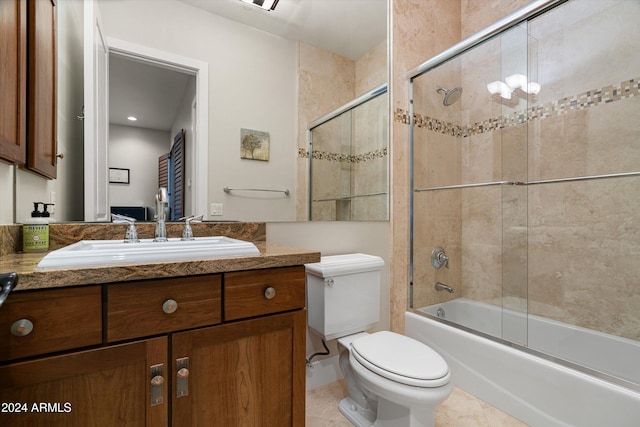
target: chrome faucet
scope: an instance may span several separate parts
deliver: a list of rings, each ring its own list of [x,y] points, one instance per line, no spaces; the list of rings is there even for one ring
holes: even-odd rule
[[[129,225],[125,234],[124,243],[134,243],[139,242],[138,234],[135,225],[136,219],[124,215],[116,214],[111,214],[112,222],[117,223],[127,224]]]
[[[180,218],[180,221],[185,221],[185,227],[182,236],[181,240],[185,241],[188,240],[194,240],[193,232],[190,224],[193,222],[201,222],[203,218],[203,215],[199,215],[197,216],[192,216]]]
[[[167,188],[163,187],[160,187],[155,197],[156,201],[156,225],[154,242],[164,242],[168,241],[166,233],[165,216],[165,207],[168,203],[168,195]]]
[[[446,291],[450,293],[454,293],[455,292],[454,288],[450,286],[440,282],[436,282],[435,287],[436,290],[438,291],[442,291],[442,290]]]

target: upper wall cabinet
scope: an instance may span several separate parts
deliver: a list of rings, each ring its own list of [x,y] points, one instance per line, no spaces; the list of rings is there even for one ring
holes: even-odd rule
[[[56,178],[56,166],[57,160],[56,139],[56,25],[55,0],[28,1],[28,68],[27,141],[27,168],[48,178]]]
[[[0,158],[10,162],[26,166],[26,168],[47,178],[56,178],[57,153],[56,148],[56,27],[55,0],[28,1],[24,0],[3,0],[0,5],[0,35],[3,41],[0,45],[0,56],[6,59],[6,72],[0,73],[0,86],[2,93],[8,95],[1,100],[2,112],[0,120]]]
[[[12,163],[24,164],[26,160],[26,105],[27,57],[26,53],[27,43],[27,2],[22,0],[2,0],[0,4],[0,54],[3,69],[0,75],[0,135],[0,158]]]

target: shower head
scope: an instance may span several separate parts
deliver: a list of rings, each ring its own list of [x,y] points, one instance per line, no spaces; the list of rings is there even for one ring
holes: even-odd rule
[[[453,104],[458,101],[461,96],[462,92],[462,87],[456,87],[451,89],[447,89],[440,87],[442,86],[437,86],[437,92],[444,92],[443,106],[449,106]]]

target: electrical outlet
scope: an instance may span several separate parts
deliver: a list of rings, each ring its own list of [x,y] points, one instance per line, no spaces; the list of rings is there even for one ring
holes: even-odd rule
[[[222,216],[223,214],[223,204],[221,203],[211,203],[210,206],[210,215],[213,216]]]

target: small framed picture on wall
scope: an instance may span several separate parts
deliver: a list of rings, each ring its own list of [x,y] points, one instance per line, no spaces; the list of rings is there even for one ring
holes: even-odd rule
[[[268,132],[246,129],[241,129],[241,158],[245,159],[267,161],[269,160],[270,137]]]
[[[111,183],[126,184],[130,184],[130,170],[121,168],[109,168],[109,182]]]

